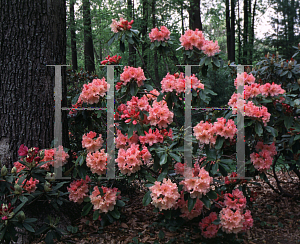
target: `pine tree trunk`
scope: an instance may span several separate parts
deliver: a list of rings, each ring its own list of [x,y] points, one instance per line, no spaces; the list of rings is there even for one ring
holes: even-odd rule
[[[75,20],[74,7],[76,0],[70,0],[70,28],[71,40],[71,44],[72,62],[72,68],[73,70],[77,70],[78,68],[77,57],[76,40],[76,29]]]
[[[238,64],[241,64],[242,60],[242,49],[241,34],[242,34],[241,31],[240,21],[241,23],[240,14],[240,8],[239,1],[237,1],[238,3]]]
[[[248,61],[248,20],[249,22],[248,15],[248,0],[244,0],[244,23],[243,40],[243,64],[246,64]]]
[[[231,0],[231,13],[230,20],[231,18],[230,35],[230,51],[231,53],[230,58],[231,56],[230,61],[233,62],[235,61],[235,0]]]
[[[45,65],[66,64],[66,10],[65,1],[43,0],[38,1],[26,0],[0,0],[0,54],[0,72],[1,76],[0,91],[0,160],[9,167],[18,159],[18,150],[21,144],[25,144],[28,147],[50,148],[51,143],[54,139],[54,87],[55,69]],[[63,125],[63,146],[68,148],[68,130],[66,118],[66,113],[63,113],[62,121]],[[63,95],[62,106],[67,106],[66,101],[66,85],[65,74],[62,78]]]
[[[157,52],[158,51],[154,50],[154,70],[156,82],[159,82],[158,65],[158,61]],[[156,26],[156,21],[155,10],[156,12],[155,6],[156,0],[152,0],[152,6],[151,4],[152,12],[152,27],[155,28]]]
[[[146,66],[147,69],[147,58],[146,51],[148,46],[147,43],[147,39],[149,38],[147,34],[147,30],[148,16],[148,0],[142,0],[142,5],[143,17],[142,28],[141,32],[144,43],[142,43],[142,54],[144,61],[145,65],[144,64],[142,65],[142,69],[145,69],[145,66]]]
[[[129,55],[128,66],[134,66],[134,60],[135,50],[133,45],[129,43],[128,45],[129,49]],[[129,13],[128,15],[130,19],[127,21],[130,21],[135,18],[133,18],[133,14],[132,10],[133,8],[133,4],[132,0],[128,0],[127,4],[128,6],[128,13]]]
[[[252,17],[251,30],[249,38],[250,50],[249,49],[250,53],[250,63],[251,65],[253,60],[253,56],[254,40],[254,32],[255,16],[256,8],[257,0],[255,0],[252,13]]]
[[[85,63],[85,67],[86,71],[92,72],[96,71],[95,70],[94,51],[92,35],[91,23],[90,8],[90,4],[89,0],[82,0],[83,12],[84,32],[84,49]]]
[[[230,11],[229,0],[227,0],[225,1],[226,7],[226,30],[227,42],[227,46],[228,60],[232,61],[231,52],[232,54],[231,49],[231,39],[230,22]]]
[[[189,18],[189,28],[193,30],[197,29],[202,30],[202,24],[200,14],[200,0],[190,0]]]

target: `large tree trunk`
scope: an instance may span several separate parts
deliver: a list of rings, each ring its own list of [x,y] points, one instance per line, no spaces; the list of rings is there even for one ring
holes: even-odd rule
[[[50,148],[51,143],[54,139],[54,87],[55,69],[45,65],[66,64],[66,10],[65,1],[43,0],[38,1],[26,0],[0,0],[0,54],[0,72],[1,76],[0,91],[0,160],[10,168],[12,163],[18,160],[18,149],[22,143],[29,147]],[[65,147],[68,140],[68,130],[66,118],[66,113],[63,113],[62,124],[63,122],[63,146]],[[63,93],[62,106],[67,106],[66,99],[66,83],[64,74],[62,81]]]
[[[230,18],[231,22],[230,31],[230,50],[231,54],[230,57],[230,61],[233,62],[235,61],[235,0],[231,0],[231,14]]]
[[[77,57],[76,40],[76,32],[75,20],[74,7],[76,0],[70,0],[70,28],[71,40],[71,44],[72,62],[72,68],[73,70],[77,70],[78,68]]]
[[[238,3],[238,63],[241,64],[242,60],[242,49],[241,34],[242,34],[241,32],[241,28],[240,23],[241,21],[240,16],[239,12],[240,14],[240,8],[239,1],[237,1]]]
[[[142,5],[143,17],[142,28],[141,32],[144,43],[142,43],[142,54],[144,62],[142,66],[142,70],[143,69],[147,68],[147,58],[146,51],[148,46],[147,43],[148,38],[149,38],[147,34],[147,30],[148,16],[148,0],[142,0]]]
[[[190,0],[189,18],[189,28],[193,30],[197,29],[202,30],[202,25],[200,13],[200,0]]]
[[[254,40],[254,29],[255,19],[255,15],[257,0],[255,0],[252,13],[252,18],[251,29],[249,39],[250,53],[249,51],[250,55],[249,55],[250,57],[250,63],[251,65],[253,60],[253,56]]]
[[[89,0],[82,0],[83,12],[84,32],[84,49],[85,63],[85,67],[86,71],[92,72],[96,71],[95,70],[94,51],[92,35],[91,23],[90,8],[90,4]]]

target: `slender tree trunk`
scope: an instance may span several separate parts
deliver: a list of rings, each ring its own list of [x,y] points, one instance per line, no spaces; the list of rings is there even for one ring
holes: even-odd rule
[[[257,0],[255,0],[252,13],[252,18],[251,29],[249,38],[250,50],[249,49],[250,53],[250,63],[252,64],[253,59],[253,55],[254,41],[254,32],[255,16],[256,8]]]
[[[289,43],[287,47],[288,51],[288,58],[292,58],[291,57],[293,53],[293,50],[292,45],[295,45],[294,40],[295,39],[294,26],[295,25],[294,20],[296,14],[295,5],[295,1],[293,0],[291,0],[291,2],[288,1],[287,15],[288,23],[288,43]]]
[[[185,2],[182,2],[181,7],[181,18],[182,30],[182,34],[183,36],[185,31],[184,30],[184,21],[183,8],[183,3]]]
[[[239,0],[237,1],[238,3],[238,63],[240,64],[242,61],[242,50],[241,35],[242,33],[241,32],[240,21],[241,23],[240,14],[240,9]]]
[[[76,0],[70,0],[70,26],[71,40],[71,44],[72,62],[72,68],[73,70],[77,70],[78,68],[77,57],[76,40],[76,29],[75,20],[74,7]]]
[[[197,29],[202,30],[202,24],[200,14],[200,0],[190,0],[189,17],[189,28],[193,30]]]
[[[129,47],[129,55],[128,66],[134,66],[134,60],[135,50],[133,45],[129,43],[128,45]],[[132,19],[134,19],[133,14],[133,0],[128,0],[127,4],[128,8],[128,15],[130,19],[130,20],[128,20],[129,22]]]
[[[84,32],[84,49],[85,63],[85,67],[86,71],[93,72],[95,71],[94,50],[92,35],[91,23],[90,8],[90,4],[89,0],[82,0],[83,12]]]
[[[18,160],[18,150],[21,144],[25,144],[28,147],[38,147],[41,149],[50,148],[51,143],[54,139],[54,89],[55,69],[46,65],[66,64],[66,6],[65,1],[42,0],[38,1],[26,0],[0,0],[0,72],[1,76],[0,89],[0,161],[9,167]],[[68,148],[68,127],[66,119],[66,113],[63,113],[62,121],[63,131],[63,146]],[[63,71],[62,81],[63,93],[62,106],[67,106],[66,99],[66,78]]]
[[[158,61],[157,52],[158,51],[154,50],[154,70],[156,82],[159,82],[158,63]],[[151,4],[152,11],[151,9],[152,13],[152,27],[155,28],[156,26],[156,17],[155,13],[156,11],[155,6],[156,0],[152,0],[152,6]]]
[[[142,0],[142,4],[143,16],[142,28],[141,32],[143,39],[146,42],[142,43],[142,55],[144,60],[145,66],[143,63],[142,68],[143,69],[144,69],[146,65],[146,69],[147,67],[147,57],[146,53],[147,47],[148,46],[146,40],[147,42],[148,37],[147,32],[148,14],[148,0]]]
[[[231,0],[231,13],[230,20],[231,18],[230,35],[230,51],[231,53],[230,58],[231,56],[230,61],[233,62],[235,61],[235,0]]]
[[[244,23],[243,40],[243,64],[246,64],[248,61],[248,21],[249,23],[248,14],[248,0],[244,0]]]
[[[226,7],[226,30],[227,42],[227,46],[228,60],[232,61],[231,52],[232,54],[231,49],[231,39],[230,22],[230,13],[229,0],[227,0],[225,1]]]

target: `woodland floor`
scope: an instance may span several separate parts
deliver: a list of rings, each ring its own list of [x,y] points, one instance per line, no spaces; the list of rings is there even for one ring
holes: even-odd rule
[[[75,243],[82,244],[95,243],[99,244],[103,243],[107,244],[150,243],[201,243],[200,239],[200,235],[192,234],[188,237],[188,233],[190,228],[186,227],[176,232],[172,232],[160,226],[154,227],[150,225],[157,220],[157,214],[152,212],[153,208],[150,203],[147,207],[142,206],[143,189],[138,189],[138,185],[134,194],[128,198],[127,206],[122,211],[123,218],[119,222],[115,222],[99,231],[100,221],[92,221],[92,216],[78,219],[74,221],[73,226],[78,225],[80,234],[74,234],[71,236],[63,236],[63,240],[54,243]],[[260,179],[255,181],[260,183],[262,187],[253,185],[254,190],[258,192],[258,196],[251,210],[254,221],[253,228],[247,232],[244,238],[244,244],[300,244],[300,200],[294,200],[284,197],[280,197],[270,189],[271,188]],[[286,190],[293,193],[300,192],[300,184],[290,184],[288,181],[284,186]],[[288,173],[278,173],[279,180],[286,182],[290,177],[285,176]],[[165,235],[163,239],[158,239],[159,230],[164,230]],[[41,244],[44,237],[31,242],[34,244]],[[275,186],[275,181],[269,180]]]

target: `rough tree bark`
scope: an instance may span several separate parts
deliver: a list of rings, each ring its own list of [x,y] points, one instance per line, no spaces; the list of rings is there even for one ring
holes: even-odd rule
[[[235,61],[235,0],[231,0],[231,5],[230,22],[231,20],[230,29],[230,46],[231,56],[230,61],[233,62]]]
[[[90,4],[89,0],[84,0],[82,1],[83,11],[84,33],[84,49],[85,63],[85,67],[86,71],[92,72],[96,71],[95,70],[94,51],[92,35],[91,23],[90,8]]]
[[[45,65],[66,64],[66,10],[65,1],[45,0],[36,1],[28,0],[0,0],[0,73],[1,77],[0,90],[0,160],[10,168],[13,162],[18,161],[18,148],[22,143],[29,147],[50,148],[51,143],[54,139],[54,83],[55,71],[54,67],[48,67]],[[63,129],[63,146],[68,148],[68,130],[66,116],[66,110],[62,117]],[[67,106],[66,99],[66,85],[65,75],[63,75],[62,83],[63,91],[63,95],[62,106]]]
[[[190,0],[189,18],[189,25],[190,29],[195,30],[196,28],[202,31],[202,25],[200,11],[200,4],[201,0]]]

